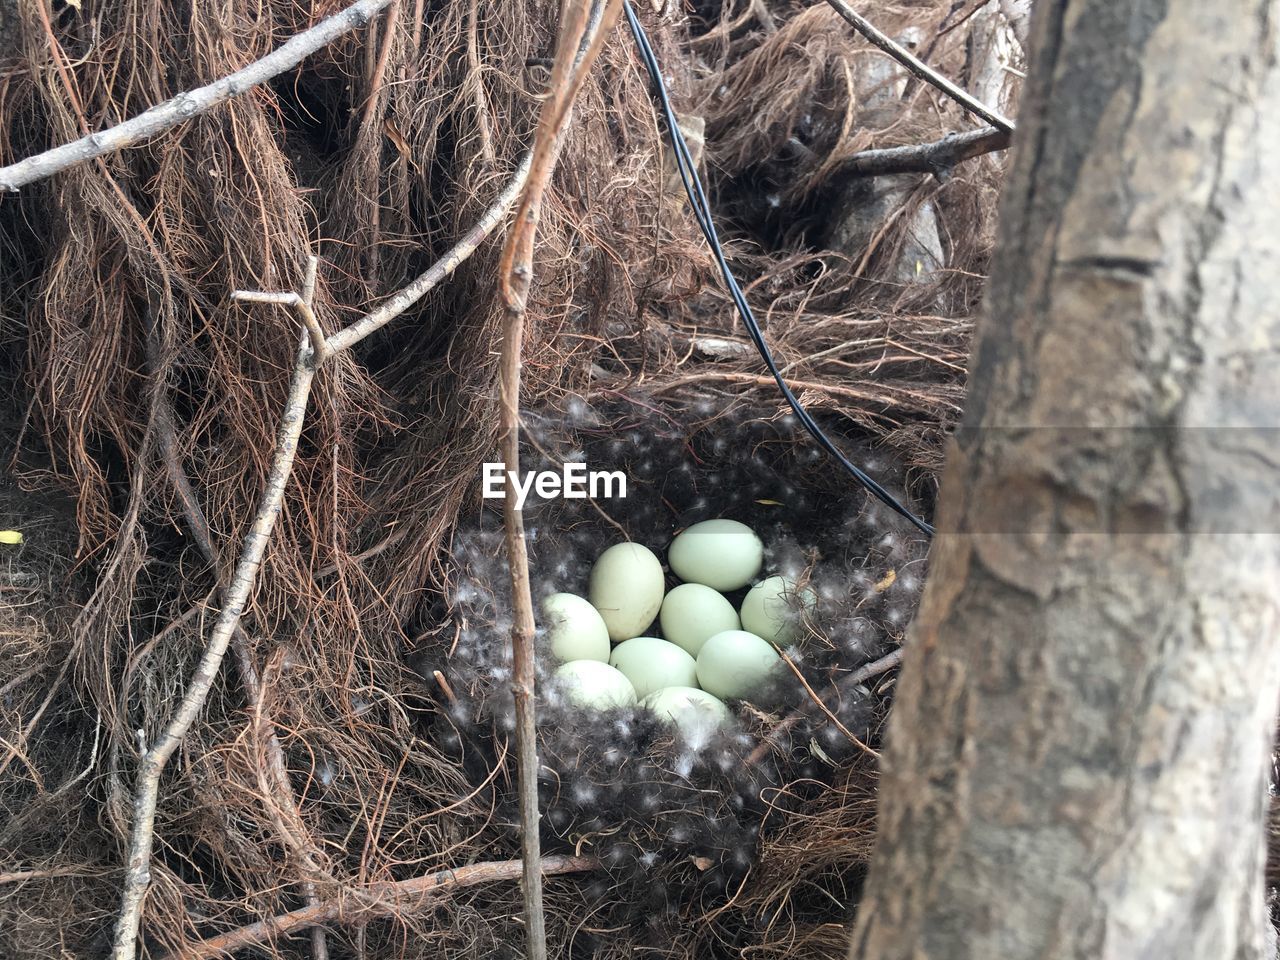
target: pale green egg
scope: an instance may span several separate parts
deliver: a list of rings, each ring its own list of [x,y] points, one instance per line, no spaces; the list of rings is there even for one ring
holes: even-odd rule
[[[681,647],[662,639],[640,636],[625,641],[614,648],[608,662],[632,682],[637,697],[641,699],[665,687],[697,685],[696,663],[693,657]]]
[[[780,658],[775,649],[766,641],[757,635],[741,630],[732,630],[719,633],[708,639],[698,655],[696,665],[699,684],[706,691],[724,699],[745,699],[755,692]]]
[[[610,639],[616,642],[640,636],[654,620],[662,603],[665,581],[661,564],[655,555],[644,546],[629,542],[615,545],[602,552],[590,574],[588,597],[606,625]]]
[[[712,635],[727,630],[739,629],[741,625],[738,614],[727,599],[714,589],[699,583],[685,583],[677,586],[666,595],[660,610],[660,623],[666,639],[679,646],[693,656],[697,656],[706,640]]]
[[[715,696],[695,687],[683,686],[673,686],[654,692],[643,700],[642,705],[651,710],[661,719],[677,726],[687,737],[692,738],[712,732],[730,719],[730,713],[726,705]]]
[[[668,560],[673,572],[686,582],[702,584],[720,591],[731,591],[745,586],[759,574],[763,561],[763,544],[753,531],[744,524],[728,519],[714,519],[694,524],[675,537],[669,549]]]
[[[562,663],[578,660],[593,660],[608,662],[610,654],[610,641],[607,627],[597,610],[585,599],[569,593],[556,593],[546,597],[541,604],[544,625],[547,631],[549,648],[553,658]]]
[[[631,706],[637,703],[636,692],[630,681],[618,670],[606,663],[595,660],[578,660],[563,664],[555,672],[554,677],[569,700],[576,705],[598,709]]]
[[[795,581],[784,576],[771,576],[753,586],[744,598],[740,612],[742,629],[779,644],[789,643],[795,638],[802,618],[802,610],[812,611],[816,604],[816,595],[812,589],[806,588],[797,593]]]

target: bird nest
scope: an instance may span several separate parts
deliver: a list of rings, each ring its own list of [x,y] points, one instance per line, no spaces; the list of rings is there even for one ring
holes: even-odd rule
[[[581,401],[526,416],[528,469],[558,471],[566,461],[616,468],[629,479],[626,498],[531,500],[524,509],[535,598],[563,591],[584,593],[590,566],[605,548],[622,540],[639,541],[663,556],[674,533],[701,520],[727,516],[749,524],[766,544],[763,574],[788,576],[818,599],[804,618],[802,640],[784,649],[784,662],[724,729],[675,732],[642,706],[593,711],[560,698],[549,674],[555,660],[542,650],[538,726],[544,852],[589,857],[599,865],[582,876],[555,880],[548,896],[572,955],[599,956],[641,948],[691,956],[820,935],[833,903],[848,904],[865,864],[874,783],[873,748],[888,702],[885,682],[921,586],[926,542],[908,523],[862,492],[785,417],[741,407],[727,414],[713,397],[690,390],[682,402],[646,403],[626,394],[596,408]],[[469,774],[471,823],[515,856],[516,799],[511,781],[496,777],[515,727],[509,686],[511,613],[501,514],[484,508],[463,519],[451,542],[449,610],[442,627],[420,644],[413,660],[428,692],[424,738]],[[845,437],[846,449],[901,493],[904,471],[893,460]],[[817,841],[823,849],[815,858],[804,849]]]

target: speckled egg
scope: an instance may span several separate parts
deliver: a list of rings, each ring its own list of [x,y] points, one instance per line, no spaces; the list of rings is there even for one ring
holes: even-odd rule
[[[680,647],[665,640],[642,636],[624,641],[614,649],[608,661],[632,683],[637,697],[641,699],[656,691],[673,686],[696,686],[696,661],[690,654]]]
[[[585,599],[569,593],[555,593],[544,598],[541,604],[542,620],[547,632],[548,646],[553,657],[562,663],[578,660],[593,660],[608,662],[610,654],[610,640],[607,627],[597,610]]]
[[[651,551],[642,545],[628,542],[615,545],[604,551],[597,560],[590,574],[588,598],[599,613],[606,625],[610,639],[617,642],[642,635],[654,620],[662,603],[665,585],[661,563]]]
[[[816,603],[816,595],[812,589],[806,588],[797,593],[795,581],[784,576],[771,576],[751,588],[743,600],[740,613],[742,629],[779,644],[785,644],[793,641],[797,635],[802,615],[801,608],[812,611]]]
[[[741,625],[738,614],[727,599],[714,589],[698,583],[685,583],[677,586],[666,595],[660,610],[660,621],[664,637],[694,656],[698,654],[706,640],[712,635],[726,630],[739,629]]]
[[[693,524],[675,537],[669,549],[668,560],[672,570],[684,581],[701,584],[722,591],[732,591],[745,586],[759,574],[763,561],[763,544],[753,531],[744,524],[728,519],[714,519]]]
[[[696,666],[699,685],[705,690],[723,699],[745,699],[752,695],[780,659],[779,655],[769,643],[755,634],[740,630],[731,630],[716,634],[706,641],[697,658]]]
[[[635,690],[630,681],[619,671],[608,664],[595,660],[579,660],[563,664],[555,671],[554,678],[567,698],[575,705],[597,709],[605,709],[635,705],[637,701]]]

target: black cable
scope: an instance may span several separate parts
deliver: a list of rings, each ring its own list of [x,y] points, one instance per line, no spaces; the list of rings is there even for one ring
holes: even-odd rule
[[[678,170],[698,224],[710,247],[731,297],[757,350],[798,420],[826,452],[837,460],[864,489],[931,538],[935,530],[929,523],[918,517],[875,480],[854,464],[837,448],[799,402],[785,381],[769,349],[759,325],[734,276],[725,256],[712,217],[711,208],[673,109],[655,54],[629,0],[624,0],[624,9],[641,57],[652,79],[655,94],[670,136]]]

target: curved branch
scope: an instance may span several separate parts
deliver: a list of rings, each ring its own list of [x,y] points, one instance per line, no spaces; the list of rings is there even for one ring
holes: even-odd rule
[[[389,4],[392,0],[358,0],[345,10],[292,37],[277,49],[240,70],[203,87],[183,93],[111,128],[51,149],[0,169],[0,191],[16,191],[21,187],[82,163],[133,145],[240,95],[282,73],[344,34],[368,24],[373,16]]]

